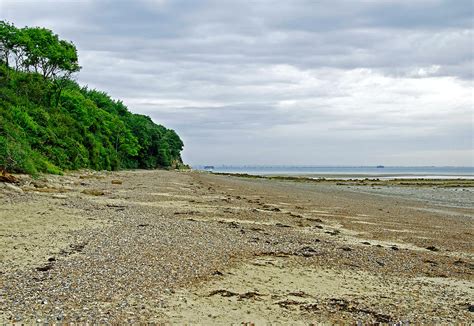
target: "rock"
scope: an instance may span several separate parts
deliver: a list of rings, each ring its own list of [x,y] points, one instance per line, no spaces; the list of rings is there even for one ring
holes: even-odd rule
[[[172,214],[177,215],[192,215],[199,214],[199,212],[197,211],[186,211],[182,212],[175,212]]]
[[[290,217],[303,218],[303,215],[290,212],[288,212],[288,215],[292,216]]]
[[[276,303],[276,304],[283,308],[288,309],[292,306],[302,306],[302,302],[301,301],[291,300],[287,300],[289,299],[277,302]]]
[[[236,296],[239,294],[237,293],[222,289],[218,289],[220,290],[215,290],[211,292],[210,293],[208,296],[221,295],[223,297],[229,297]]]
[[[344,247],[339,248],[342,249],[344,251],[352,251],[352,248],[346,246]]]
[[[50,263],[44,266],[38,267],[37,266],[36,270],[39,271],[43,272],[51,270],[53,267],[54,266]]]
[[[259,296],[261,296],[263,295],[259,293],[254,291],[248,291],[250,292],[243,293],[238,295],[238,299],[240,300],[245,299],[250,299],[255,298]]]
[[[36,188],[47,188],[48,186],[49,185],[45,182],[37,180],[35,180],[30,183]]]
[[[306,220],[313,222],[322,223],[324,222],[319,218],[306,218]]]
[[[474,312],[474,304],[469,304],[468,307],[468,311],[470,312]]]
[[[430,246],[426,247],[427,250],[434,251],[437,252],[435,251],[440,251],[438,250],[440,249],[434,246]]]
[[[239,228],[240,226],[239,224],[233,221],[228,223],[227,223],[229,227],[234,228]]]
[[[305,246],[298,250],[295,254],[299,256],[308,257],[310,257],[314,256],[318,254],[316,250],[314,248],[307,246]]]
[[[18,182],[18,179],[12,175],[6,172],[5,170],[1,169],[0,170],[0,182],[13,183],[14,183]]]
[[[279,212],[281,212],[281,209],[277,207],[269,206],[271,205],[264,205],[263,208],[268,211]]]
[[[8,183],[5,184],[5,189],[7,189],[13,191],[17,193],[23,193],[23,190],[20,188],[12,184]]]
[[[309,295],[303,291],[295,291],[297,292],[292,292],[288,293],[288,295],[293,296],[299,297],[303,298],[311,296]]]
[[[80,252],[84,249],[87,244],[87,242],[83,242],[75,244],[70,244],[69,247],[71,248],[72,252]]]
[[[105,192],[101,190],[95,189],[86,189],[81,192],[88,195],[97,196],[101,196],[105,195]]]

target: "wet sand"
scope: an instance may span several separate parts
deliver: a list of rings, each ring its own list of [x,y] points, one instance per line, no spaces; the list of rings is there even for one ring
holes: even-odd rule
[[[265,324],[269,322],[298,324],[346,322],[376,322],[471,323],[474,316],[474,241],[473,181],[447,187],[437,184],[362,184],[358,182],[307,182],[222,176],[196,172],[132,171],[110,173],[82,171],[61,176],[47,176],[35,180],[23,175],[17,189],[0,184],[0,245],[1,323],[62,322],[94,322],[101,323],[150,322],[208,324],[254,323]]]

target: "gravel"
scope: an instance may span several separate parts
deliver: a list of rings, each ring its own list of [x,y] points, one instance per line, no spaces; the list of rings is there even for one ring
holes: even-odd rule
[[[134,171],[114,173],[82,171],[64,176],[48,176],[35,186],[28,177],[22,175],[21,192],[2,187],[0,196],[5,212],[14,223],[21,220],[10,207],[32,207],[39,202],[45,204],[52,215],[73,214],[86,225],[79,229],[58,229],[56,233],[41,233],[41,226],[28,237],[41,237],[45,247],[51,237],[64,237],[65,241],[61,248],[52,249],[44,259],[28,261],[16,266],[3,261],[0,277],[1,286],[0,321],[29,323],[84,322],[110,323],[158,321],[170,321],[165,309],[169,298],[175,291],[202,284],[224,270],[250,258],[260,256],[297,257],[306,266],[364,271],[390,281],[390,277],[411,279],[415,277],[447,277],[458,280],[472,280],[472,245],[458,238],[460,251],[447,253],[442,230],[438,230],[439,240],[429,240],[430,250],[425,238],[419,248],[404,246],[404,241],[368,223],[362,234],[360,226],[347,216],[373,215],[381,202],[374,199],[360,204],[349,192],[343,193],[338,190],[300,188],[281,183],[256,180],[249,181],[197,173],[181,173],[161,171]],[[435,291],[434,298],[443,298],[443,316],[432,311],[432,316],[412,317],[412,321],[448,320],[469,321],[469,310],[459,308],[463,303],[456,289],[451,288],[452,303]],[[434,223],[425,221],[428,212],[420,212],[413,229],[417,232]],[[358,319],[372,321],[373,315],[353,309]],[[15,239],[12,229],[4,227],[1,238],[11,237]],[[394,199],[390,198],[392,206],[382,205],[402,216],[404,211],[397,211]],[[320,309],[333,309],[333,301],[322,301]],[[458,224],[445,232],[447,238],[453,229],[458,232]],[[430,300],[426,305],[436,307]],[[12,241],[4,245],[13,246]],[[390,194],[399,191],[391,189]]]

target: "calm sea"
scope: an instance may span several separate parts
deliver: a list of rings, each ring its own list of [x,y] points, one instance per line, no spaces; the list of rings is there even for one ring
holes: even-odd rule
[[[370,166],[249,166],[231,166],[221,165],[212,167],[198,166],[192,167],[199,170],[206,170],[221,173],[245,173],[255,175],[288,175],[313,177],[354,178],[376,177],[381,178],[465,178],[474,179],[474,167],[435,167],[431,166],[421,167],[414,167],[386,166],[382,167]]]

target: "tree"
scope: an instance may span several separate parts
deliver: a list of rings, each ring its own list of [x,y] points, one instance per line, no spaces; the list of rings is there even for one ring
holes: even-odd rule
[[[58,36],[48,29],[36,27],[32,28],[26,27],[22,29],[24,35],[24,39],[26,50],[26,59],[24,65],[29,68],[32,67],[36,73],[40,73],[45,78],[55,78],[69,77],[71,74],[80,70],[78,62],[77,50],[73,44],[64,40],[60,40]]]
[[[8,66],[12,66],[16,70],[33,71],[36,73],[41,74],[44,78],[59,79],[69,78],[73,72],[78,72],[81,68],[78,63],[77,49],[72,43],[61,39],[49,29],[37,27],[27,27],[20,29],[4,21],[0,21],[0,60]]]
[[[8,66],[15,64],[14,65],[15,70],[19,70],[23,63],[25,50],[24,45],[24,40],[22,37],[22,32],[11,24],[4,21],[0,21],[0,63],[3,63]]]

